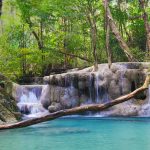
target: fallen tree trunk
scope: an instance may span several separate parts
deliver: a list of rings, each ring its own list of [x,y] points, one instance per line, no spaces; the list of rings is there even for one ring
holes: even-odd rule
[[[109,108],[113,106],[124,102],[130,100],[130,99],[135,97],[138,94],[148,89],[150,82],[150,74],[148,74],[146,78],[145,83],[144,82],[143,86],[128,94],[120,97],[116,99],[106,103],[102,104],[96,104],[86,105],[78,107],[73,108],[71,109],[61,110],[54,113],[48,114],[41,117],[34,118],[29,120],[26,120],[19,122],[13,124],[3,125],[0,126],[0,130],[9,129],[17,128],[21,128],[36,124],[43,122],[44,122],[48,121],[53,120],[60,117],[65,116],[71,115],[88,111],[93,111],[97,112],[98,111],[102,111]]]

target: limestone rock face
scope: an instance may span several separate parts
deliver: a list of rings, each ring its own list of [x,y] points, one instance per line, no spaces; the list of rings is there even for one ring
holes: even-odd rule
[[[61,110],[62,108],[60,103],[52,103],[52,105],[48,107],[49,112],[51,113]]]
[[[118,84],[115,80],[111,80],[113,81],[110,81],[110,86],[109,84],[108,92],[110,95],[112,99],[116,99],[115,98],[120,96],[120,88]]]
[[[10,81],[4,76],[0,74],[0,124],[7,123],[15,122],[20,119],[21,115],[18,110],[16,103],[16,102],[13,97],[12,94],[13,96],[12,92],[13,93],[12,91],[13,87],[13,83]]]
[[[49,110],[53,110],[64,109],[91,103],[102,103],[118,98],[118,97],[129,93],[142,85],[144,81],[146,76],[146,72],[150,67],[150,63],[113,63],[110,69],[107,64],[102,64],[98,65],[98,70],[97,72],[93,72],[93,67],[86,68],[82,70],[70,70],[69,72],[61,74],[52,75],[45,77],[44,76],[44,81],[50,85],[50,92],[49,106]],[[118,105],[121,107],[114,107],[115,112],[113,113],[116,114],[126,114],[128,113],[122,110],[126,106],[124,105]],[[147,98],[147,94],[146,92],[139,95],[135,98],[138,99],[143,100]],[[131,107],[129,115],[132,114],[137,114],[137,112],[135,108],[135,104],[134,107]],[[133,105],[134,103],[134,99],[132,103]],[[58,104],[60,104],[59,106],[58,108]]]
[[[122,104],[120,104],[118,105],[113,107],[113,112],[112,110],[110,116],[137,116],[139,113],[140,109],[140,105],[135,105],[130,102],[126,102]]]
[[[42,105],[43,105],[43,107],[47,109],[50,105],[51,103],[50,96],[51,98],[51,93],[50,86],[48,85],[46,86],[42,87],[46,89],[45,90],[43,89],[42,91],[40,100]]]

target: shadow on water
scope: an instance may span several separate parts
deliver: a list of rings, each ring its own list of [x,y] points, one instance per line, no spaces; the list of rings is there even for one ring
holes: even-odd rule
[[[12,134],[10,135],[16,134],[20,134],[20,136],[36,136],[36,135],[40,136],[44,135],[45,136],[63,136],[73,134],[89,134],[91,132],[90,130],[83,127],[76,127],[76,125],[72,125],[61,123],[62,122],[60,121],[64,119],[58,119],[57,121],[52,121],[38,124],[23,128],[14,129],[1,131],[0,132],[7,135]],[[68,121],[71,121],[69,118]]]
[[[68,120],[66,119],[73,120],[97,120],[102,121],[100,120],[104,121],[102,120],[109,121],[122,121],[137,122],[150,122],[150,117],[92,117],[86,116],[88,117],[81,117],[83,116],[79,117],[75,117],[71,116],[72,117],[64,117],[57,119],[60,120]]]

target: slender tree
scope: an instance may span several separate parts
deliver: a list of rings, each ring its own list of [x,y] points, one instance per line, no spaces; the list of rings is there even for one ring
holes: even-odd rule
[[[150,55],[150,24],[148,20],[148,13],[146,11],[147,7],[148,9],[148,4],[149,0],[139,0],[140,7],[142,11],[143,15],[142,15],[144,22],[146,32],[147,44],[146,42],[147,46],[148,55]]]
[[[2,2],[4,1],[0,0],[0,17],[2,13]]]
[[[105,22],[105,27],[106,41],[106,47],[107,55],[108,63],[109,67],[111,67],[112,61],[112,52],[110,48],[110,42],[109,44],[110,40],[110,31],[109,20],[107,16],[108,16],[108,0],[104,0],[103,2],[105,7],[105,17],[104,15],[105,19],[104,18]]]
[[[108,3],[105,3],[106,0],[104,2],[103,4],[106,9],[107,7],[107,16],[112,33],[116,36],[115,37],[117,40],[120,46],[123,50],[125,54],[130,62],[133,61],[137,61],[133,56],[130,51],[130,49],[127,44],[124,40],[120,32],[119,31],[117,26],[113,18],[110,10],[109,5]]]
[[[91,1],[87,1],[86,14],[87,19],[90,26],[90,30],[91,42],[92,50],[94,61],[94,71],[97,71],[98,67],[98,63],[97,48],[97,30],[96,19],[95,14],[96,16],[96,11],[97,11],[93,6]]]

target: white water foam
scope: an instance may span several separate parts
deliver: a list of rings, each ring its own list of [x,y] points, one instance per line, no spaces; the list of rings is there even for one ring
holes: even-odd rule
[[[18,91],[19,91],[19,96],[17,105],[19,109],[24,116],[25,118],[32,117],[38,117],[45,114],[46,112],[47,114],[47,110],[42,106],[40,99],[43,88],[44,90],[43,86],[39,87],[40,86],[37,86],[33,87],[35,86],[30,87],[26,86],[22,86]]]

